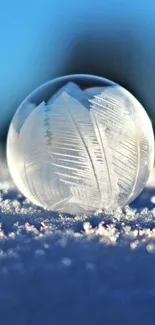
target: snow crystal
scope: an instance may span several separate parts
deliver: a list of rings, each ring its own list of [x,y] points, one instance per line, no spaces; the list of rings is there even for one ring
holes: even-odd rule
[[[152,196],[150,200],[154,205],[155,203],[155,196]]]
[[[71,263],[71,259],[66,257],[67,258],[63,258],[61,261],[61,263],[65,266],[69,267],[70,266],[72,262]]]

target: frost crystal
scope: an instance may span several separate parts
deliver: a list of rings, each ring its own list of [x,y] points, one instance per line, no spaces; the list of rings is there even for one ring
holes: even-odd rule
[[[12,121],[9,132],[7,146],[8,165],[12,176],[16,184],[23,194],[35,204],[45,208],[61,212],[78,213],[94,212],[100,209],[115,209],[129,203],[136,198],[147,182],[153,164],[154,150],[154,143],[152,127],[149,118],[141,105],[129,92],[117,85],[106,87],[99,87],[84,91],[74,83],[68,83],[62,87],[47,101],[42,101],[37,105],[28,102],[19,108]]]

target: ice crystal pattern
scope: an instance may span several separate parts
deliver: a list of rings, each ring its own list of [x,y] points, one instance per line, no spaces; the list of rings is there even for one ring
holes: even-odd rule
[[[137,197],[142,190],[146,183],[153,165],[154,153],[154,141],[151,123],[145,111],[139,102],[125,89],[117,85],[108,87],[94,88],[83,91],[74,83],[68,83],[46,102],[41,102],[38,106],[29,102],[17,111],[10,126],[7,144],[7,155],[9,168],[13,179],[21,192],[35,204],[51,210],[72,213],[90,213],[102,209],[114,209],[128,204]]]

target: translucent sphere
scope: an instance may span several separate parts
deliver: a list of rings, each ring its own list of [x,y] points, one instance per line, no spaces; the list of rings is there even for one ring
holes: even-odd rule
[[[127,90],[109,80],[99,77],[88,75],[72,75],[59,78],[44,84],[27,97],[16,112],[9,129],[7,144],[7,154],[9,170],[16,185],[25,196],[36,205],[52,210],[70,213],[83,213],[94,212],[100,209],[114,209],[128,204],[137,197],[144,187],[148,179],[154,160],[154,137],[151,123],[143,107]]]

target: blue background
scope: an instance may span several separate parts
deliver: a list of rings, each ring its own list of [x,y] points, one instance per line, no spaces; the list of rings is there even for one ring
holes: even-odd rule
[[[148,2],[145,0],[130,1],[126,0],[108,0],[102,1],[80,0],[76,1],[66,0],[29,0],[25,1],[17,0],[0,0],[0,121],[0,138],[6,135],[7,128],[11,118],[21,102],[30,92],[43,83],[54,77],[66,74],[75,73],[92,73],[110,78],[124,86],[134,94],[142,103],[153,119],[154,113],[155,75],[155,21],[154,17],[155,9],[155,4],[153,0]]]

